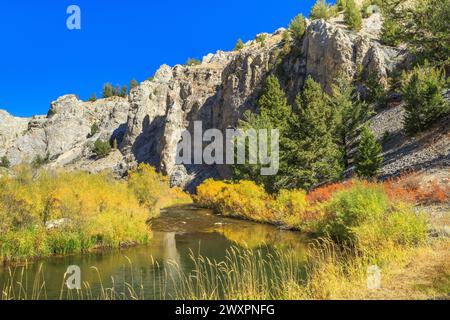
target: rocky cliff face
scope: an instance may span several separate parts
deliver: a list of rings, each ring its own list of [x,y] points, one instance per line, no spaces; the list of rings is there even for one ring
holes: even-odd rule
[[[360,76],[364,77],[376,73],[384,82],[388,72],[400,66],[405,56],[397,49],[382,46],[377,41],[363,33],[359,34],[347,30],[341,26],[320,21],[310,22],[302,43],[292,43],[290,53],[284,53],[283,28],[272,34],[265,34],[266,39],[263,44],[251,40],[238,52],[219,52],[206,56],[199,66],[162,66],[151,81],[145,81],[131,91],[129,98],[113,98],[92,102],[83,102],[71,95],[62,97],[53,103],[47,116],[28,119],[17,119],[4,112],[0,113],[0,156],[6,155],[13,164],[31,160],[37,155],[49,155],[53,166],[64,166],[74,168],[86,168],[93,171],[109,167],[122,172],[140,162],[147,162],[156,166],[171,177],[173,184],[189,187],[208,177],[227,176],[227,170],[213,166],[176,166],[175,159],[181,130],[193,130],[193,122],[199,120],[203,122],[203,129],[216,128],[222,130],[235,126],[246,110],[255,110],[255,103],[267,74],[277,73],[291,100],[300,91],[305,79],[309,74],[320,82],[327,91],[331,91],[331,84],[342,74],[349,78]],[[108,159],[103,159],[100,166],[98,162],[91,158],[90,145],[99,138],[119,141],[121,154],[115,153]],[[89,136],[92,123],[98,123],[100,130],[94,137]]]
[[[122,140],[125,132],[129,107],[128,99],[114,97],[94,102],[82,102],[73,95],[67,95],[60,98],[52,104],[47,116],[37,116],[30,118],[15,118],[3,111],[0,115],[0,125],[1,141],[0,156],[6,156],[13,165],[24,162],[31,162],[38,156],[49,159],[52,166],[64,166],[92,156],[91,147],[95,140],[101,138],[106,140],[113,139]],[[95,122],[100,128],[95,135],[91,136],[91,127]]]

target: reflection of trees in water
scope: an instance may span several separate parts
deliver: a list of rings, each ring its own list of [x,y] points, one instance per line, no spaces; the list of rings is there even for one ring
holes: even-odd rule
[[[278,230],[274,226],[254,224],[250,227],[242,227],[232,224],[229,225],[225,224],[214,229],[216,231],[221,233],[230,240],[242,246],[246,246],[250,249],[254,249],[261,246],[266,245],[272,246],[279,249],[295,249],[299,251],[304,251],[306,245],[298,233],[288,231]]]

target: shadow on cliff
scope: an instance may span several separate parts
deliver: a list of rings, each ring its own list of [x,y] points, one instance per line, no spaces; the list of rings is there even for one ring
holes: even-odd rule
[[[142,123],[142,128],[141,133],[136,139],[132,147],[132,152],[137,162],[141,163],[143,162],[159,168],[160,164],[161,156],[161,138],[164,132],[164,128],[165,116],[157,116],[151,123],[148,114],[144,119]]]

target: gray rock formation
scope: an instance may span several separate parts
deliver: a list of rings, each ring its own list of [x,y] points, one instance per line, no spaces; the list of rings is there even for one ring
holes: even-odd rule
[[[319,20],[309,23],[302,44],[293,43],[290,54],[282,54],[284,28],[267,35],[264,44],[250,40],[240,52],[218,52],[204,57],[199,66],[162,66],[151,81],[145,81],[131,91],[128,100],[123,98],[113,98],[89,102],[81,102],[73,95],[63,96],[53,103],[48,115],[26,119],[15,118],[4,112],[0,113],[0,156],[6,155],[13,164],[31,160],[38,155],[50,155],[51,166],[62,166],[72,168],[87,168],[91,171],[109,168],[122,172],[141,162],[153,164],[170,176],[173,184],[191,188],[207,177],[227,176],[227,169],[222,167],[196,165],[180,167],[176,165],[175,160],[181,130],[193,130],[193,121],[202,121],[204,129],[215,128],[223,130],[229,127],[235,127],[246,110],[256,111],[256,102],[267,74],[277,73],[291,101],[301,89],[306,77],[310,75],[322,84],[327,91],[331,91],[331,84],[342,74],[350,78],[360,75],[364,77],[376,73],[384,82],[388,72],[398,67],[404,59],[403,53],[396,49],[380,45],[373,37],[352,32],[336,25]],[[91,158],[90,146],[97,138],[118,140],[121,153],[116,152],[108,158],[97,161]],[[92,123],[98,123],[100,131],[94,136],[89,136]]]
[[[99,138],[104,140],[115,139],[120,143],[125,133],[129,105],[127,99],[115,97],[94,102],[82,102],[73,95],[66,95],[53,102],[47,116],[37,116],[27,119],[15,118],[3,112],[0,115],[0,139],[1,143],[0,156],[5,155],[10,161],[12,165],[24,162],[31,162],[38,156],[44,158],[49,157],[52,166],[64,166],[81,159],[91,157],[91,145]],[[95,122],[100,129],[94,136],[90,136],[91,127]]]

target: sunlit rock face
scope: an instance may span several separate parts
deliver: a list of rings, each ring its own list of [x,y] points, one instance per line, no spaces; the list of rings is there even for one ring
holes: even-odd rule
[[[225,166],[188,165],[176,165],[177,146],[180,140],[180,131],[185,130],[192,132],[195,121],[202,121],[204,130],[214,128],[221,130],[236,126],[246,110],[257,111],[256,102],[268,74],[276,74],[285,90],[290,101],[298,94],[308,74],[320,82],[327,91],[331,92],[331,84],[340,76],[351,78],[366,77],[376,73],[384,82],[388,72],[396,68],[402,63],[404,56],[399,50],[383,46],[366,33],[354,33],[341,26],[318,20],[307,23],[307,30],[301,43],[290,43],[291,50],[285,53],[283,37],[284,29],[280,29],[272,34],[263,34],[265,42],[250,41],[238,52],[227,52],[221,51],[205,56],[199,65],[170,67],[166,65],[161,66],[152,79],[143,82],[131,91],[128,98],[115,97],[91,102],[83,102],[73,95],[64,96],[53,102],[48,115],[25,119],[15,118],[4,112],[0,113],[0,156],[6,155],[13,164],[30,161],[37,156],[49,156],[50,166],[83,169],[96,172],[102,169],[112,169],[120,175],[140,162],[150,163],[171,177],[172,184],[188,188],[192,188],[205,179],[211,177],[227,177],[229,173]],[[98,139],[117,141],[120,151],[105,159],[96,160],[91,152],[92,144]],[[90,136],[91,127],[94,122],[100,127],[96,135]]]

